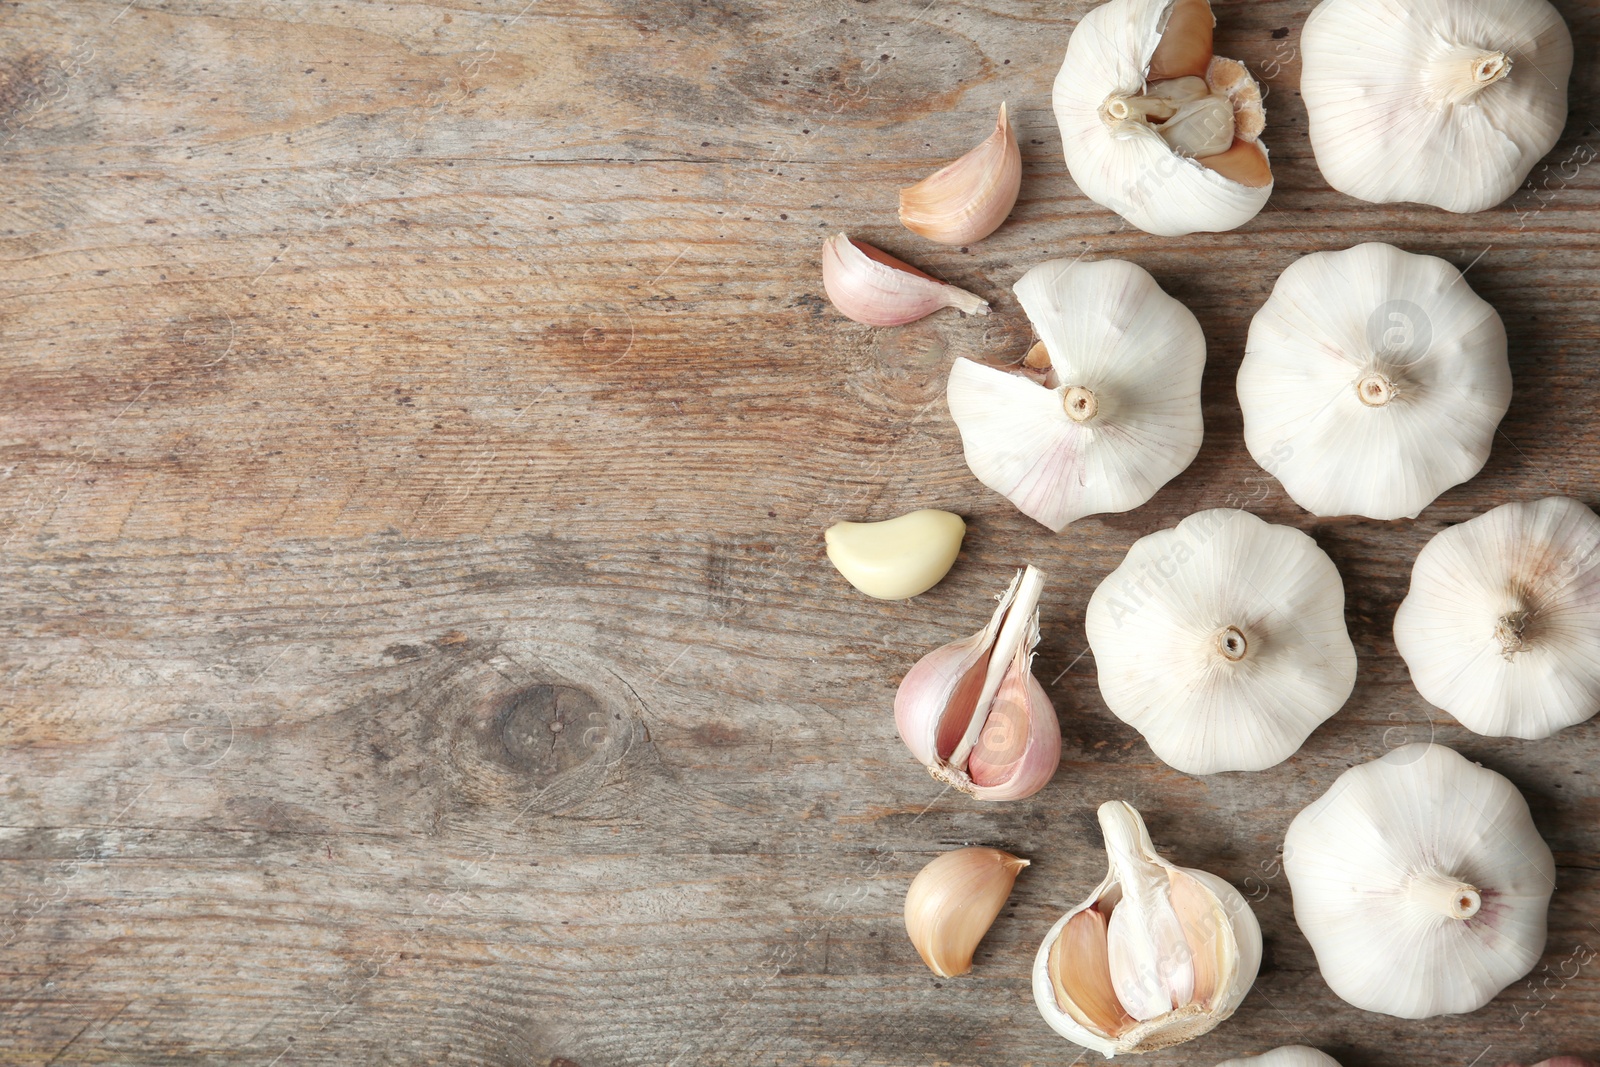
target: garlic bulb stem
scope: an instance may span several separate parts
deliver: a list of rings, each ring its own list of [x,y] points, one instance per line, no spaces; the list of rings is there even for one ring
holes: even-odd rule
[[[1434,91],[1440,104],[1446,106],[1467,103],[1481,91],[1507,77],[1512,70],[1512,59],[1504,52],[1471,47],[1459,47],[1451,51],[1434,65]]]
[[[1244,632],[1237,627],[1230,625],[1220,632],[1217,637],[1217,647],[1220,654],[1227,660],[1231,662],[1238,662],[1244,659],[1248,652],[1248,641]]]
[[[1066,390],[1063,396],[1063,406],[1066,413],[1074,422],[1083,423],[1090,421],[1098,414],[1099,408],[1098,399],[1093,391],[1083,386],[1073,386]]]
[[[1020,655],[1026,656],[1034,638],[1035,616],[1032,610],[1016,610],[1015,605],[1036,605],[1042,592],[1043,576],[1035,567],[1028,566],[1021,578],[1012,601],[1013,607],[1004,620],[989,657],[989,664],[1009,664]],[[964,735],[946,762],[947,767],[931,771],[935,778],[941,778],[940,771],[966,767],[969,756],[978,742],[988,718],[985,714],[975,713],[969,721]],[[989,708],[1005,676],[1004,670],[989,669],[975,706],[978,710]],[[949,778],[942,778],[954,785],[959,783]]]
[[[1363,404],[1369,407],[1381,407],[1393,400],[1397,393],[1396,385],[1388,376],[1380,372],[1374,371],[1359,379],[1356,384],[1357,394]]]
[[[1481,896],[1476,888],[1455,878],[1432,871],[1425,871],[1413,876],[1406,888],[1406,897],[1413,902],[1423,905],[1449,918],[1465,921],[1476,915],[1481,906]]]

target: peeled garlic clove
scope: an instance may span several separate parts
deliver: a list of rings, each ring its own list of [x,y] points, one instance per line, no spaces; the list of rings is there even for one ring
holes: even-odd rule
[[[1340,1067],[1338,1060],[1316,1049],[1301,1045],[1282,1046],[1260,1055],[1232,1059],[1221,1062],[1215,1067]]]
[[[1003,102],[994,132],[971,151],[924,180],[900,191],[899,220],[910,230],[933,241],[949,245],[971,244],[993,233],[1006,220],[1019,195],[1022,169],[1020,151]]]
[[[1371,202],[1419,202],[1458,212],[1480,211],[1504,201],[1518,189],[1534,165],[1557,143],[1567,119],[1567,84],[1573,61],[1572,39],[1558,11],[1544,0],[1438,0],[1425,4],[1398,5],[1389,0],[1324,0],[1310,15],[1301,36],[1303,67],[1301,86],[1309,118],[1309,133],[1317,164],[1330,185],[1348,195]]]
[[[1377,519],[1414,517],[1443,491],[1474,476],[1487,460],[1498,423],[1510,405],[1511,385],[1505,329],[1495,309],[1472,292],[1455,267],[1442,260],[1374,243],[1305,256],[1286,269],[1251,324],[1237,383],[1246,443],[1257,463],[1275,476],[1298,505],[1319,516],[1359,515]]]
[[[886,600],[898,600],[916,596],[936,585],[949,571],[959,554],[966,527],[960,516],[940,510],[923,509],[888,520],[870,523],[839,522],[825,532],[828,558],[853,587],[869,596]]]
[[[1157,854],[1138,811],[1116,800],[1100,806],[1099,819],[1106,841],[1110,871],[1089,898],[1053,925],[1036,956],[1032,982],[1036,1004],[1047,1023],[1065,1038],[1106,1055],[1156,1051],[1207,1033],[1232,1014],[1253,983],[1261,960],[1260,927],[1244,898],[1228,883],[1206,872],[1176,867]]]
[[[894,326],[916,321],[944,307],[953,307],[967,314],[988,315],[989,303],[973,294],[947,284],[863,242],[855,241],[842,233],[825,241],[823,253],[823,277],[825,290],[835,307],[852,320],[873,326]]]
[[[1395,617],[1394,640],[1421,695],[1479,734],[1539,739],[1594,716],[1600,705],[1600,519],[1582,503],[1569,498],[1551,497],[1532,502],[1507,504],[1439,533],[1423,548],[1414,565],[1409,592]]]
[[[1142,537],[1090,597],[1085,626],[1096,663],[1101,693],[1112,713],[1142,733],[1155,754],[1171,767],[1192,774],[1264,769],[1290,757],[1312,731],[1341,707],[1353,689],[1357,660],[1344,623],[1344,591],[1336,566],[1309,536],[1290,527],[1270,524],[1244,511],[1216,509],[1190,515],[1174,528]]]
[[[1053,101],[1069,171],[1085,194],[1147,232],[1167,236],[1234,229],[1256,216],[1271,195],[1272,177],[1265,147],[1259,140],[1266,122],[1259,88],[1240,62],[1211,55],[1214,19],[1206,0],[1111,0],[1087,13],[1074,31],[1054,87]]]
[[[1054,530],[1087,515],[1127,511],[1142,504],[1195,458],[1203,435],[1199,388],[1205,360],[1205,340],[1196,318],[1138,266],[1118,259],[1093,262],[1054,260],[1031,269],[1014,289],[1048,354],[1051,372],[1046,384],[964,359],[955,360],[946,390],[950,412],[961,433],[966,461],[980,482],[1007,497],[1026,514]]]
[[[970,971],[975,950],[1004,905],[1022,868],[1029,866],[1029,861],[991,847],[967,847],[939,855],[919,872],[908,890],[904,911],[906,931],[925,963],[937,975],[948,979]]]
[[[1313,948],[1324,979],[1336,994],[1357,1008],[1410,1019],[1475,1011],[1538,963],[1546,942],[1546,914],[1556,875],[1551,851],[1537,833],[1522,795],[1508,780],[1439,745],[1412,743],[1343,773],[1328,792],[1293,819],[1284,842],[1284,867],[1290,883],[1296,920]]]
[[[1037,792],[1051,779],[1060,761],[1060,731],[1052,703],[1031,672],[1033,650],[1039,640],[1038,605],[1044,577],[1031,565],[1013,580],[986,627],[971,637],[945,645],[923,657],[903,678],[895,698],[896,725],[909,750],[933,777],[984,801],[1020,800]]]

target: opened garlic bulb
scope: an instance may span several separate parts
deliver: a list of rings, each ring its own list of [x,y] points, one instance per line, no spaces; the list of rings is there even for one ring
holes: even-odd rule
[[[939,855],[918,873],[908,890],[903,914],[908,936],[929,968],[938,976],[947,978],[962,975],[970,971],[975,950],[1003,907],[1021,870],[1030,862],[995,848],[966,847]]]
[[[1207,0],[1111,0],[1085,14],[1070,38],[1066,57],[1054,84],[1053,102],[1069,170],[1084,194],[1147,232],[1167,236],[1234,229],[1253,218],[1269,200],[1273,182],[1265,147],[1258,141],[1266,123],[1260,89],[1240,62],[1212,56],[1213,17]]]
[[[988,138],[959,159],[912,186],[900,190],[899,220],[910,230],[929,239],[951,246],[973,243],[993,233],[1006,220],[1019,195],[1022,170],[1021,154],[1003,102],[995,128]]]
[[[1217,509],[1192,514],[1176,527],[1141,538],[1091,596],[1085,619],[1103,698],[1114,714],[1142,733],[1157,756],[1174,768],[1192,774],[1265,769],[1291,756],[1314,729],[1338,710],[1353,691],[1356,657],[1345,627],[1343,586],[1335,565],[1308,535],[1289,527],[1270,524],[1244,511]]]
[[[1030,565],[1012,581],[986,627],[970,637],[944,646],[923,657],[903,678],[894,700],[896,724],[903,741],[934,778],[982,800],[999,801],[1023,799],[1042,789],[1060,763],[1060,730],[1052,703],[1031,672],[1033,650],[1039,641],[1038,606],[1044,576]]]
[[[1330,790],[1292,820],[1283,856],[1297,922],[1311,944],[1324,979],[1336,994],[1358,1008],[1407,1019],[1476,1011],[1538,962],[1546,941],[1546,911],[1554,885],[1554,858],[1533,824],[1526,802],[1511,782],[1442,746],[1412,743],[1343,773]]]
[[[1539,739],[1592,717],[1600,707],[1600,516],[1578,501],[1560,496],[1505,505],[1439,533],[1425,546],[1414,565],[1410,590],[1395,616],[1395,643],[1423,697],[1480,734]]]
[[[1340,1067],[1338,1060],[1316,1049],[1301,1045],[1282,1046],[1260,1055],[1231,1059],[1219,1063],[1215,1067]]]
[[[823,252],[823,282],[830,300],[841,313],[856,321],[870,326],[896,326],[915,321],[946,307],[953,307],[967,314],[988,315],[989,303],[969,292],[947,284],[863,242],[856,241],[841,233],[825,240]]]
[[[1015,292],[1046,350],[1051,367],[1043,383],[964,359],[956,359],[947,385],[947,404],[961,434],[967,463],[980,482],[1007,497],[1026,514],[1056,531],[1084,515],[1127,511],[1142,504],[1195,458],[1203,435],[1199,388],[1205,360],[1205,341],[1196,318],[1138,266],[1118,259],[1093,262],[1053,260],[1032,268],[1016,283]]]
[[[1143,1053],[1166,1048],[1209,1032],[1233,1013],[1255,980],[1263,947],[1259,925],[1245,900],[1230,884],[1207,872],[1177,867],[1157,855],[1139,812],[1122,801],[1103,803],[1098,813],[1109,860],[1109,873],[1089,898],[1052,926],[1035,958],[1032,982],[1035,1001],[1046,1022],[1063,1037],[1110,1058],[1119,1053]]]
[[[1458,212],[1475,212],[1500,204],[1517,190],[1535,163],[1556,144],[1567,119],[1567,85],[1573,57],[1571,38],[1561,17],[1546,0],[1325,0],[1310,14],[1302,34],[1303,69],[1301,88],[1308,113],[1310,138],[1318,166],[1332,187],[1367,202],[1419,202]]]
[[[1454,266],[1438,258],[1407,253],[1388,245],[1369,243],[1341,251],[1309,254],[1287,267],[1252,322],[1237,382],[1247,447],[1258,464],[1275,476],[1298,505],[1319,516],[1359,515],[1384,520],[1415,516],[1445,490],[1474,476],[1487,460],[1497,425],[1509,406],[1511,391],[1506,334],[1498,313],[1470,289]]]

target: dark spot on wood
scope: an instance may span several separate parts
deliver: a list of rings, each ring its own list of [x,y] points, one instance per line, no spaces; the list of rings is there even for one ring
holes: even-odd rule
[[[424,656],[426,650],[421,646],[406,644],[392,644],[384,649],[382,655],[401,662],[408,662]]]
[[[1281,40],[1287,38],[1290,32],[1289,27],[1281,27],[1271,31],[1271,37],[1276,40]]]

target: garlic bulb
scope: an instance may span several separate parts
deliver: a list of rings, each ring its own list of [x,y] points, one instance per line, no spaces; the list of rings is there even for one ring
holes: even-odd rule
[[[1003,102],[994,131],[986,140],[954,162],[912,186],[900,190],[899,220],[910,230],[933,241],[949,245],[961,245],[975,242],[993,233],[1006,220],[1019,195],[1022,171],[1021,154]]]
[[[1411,1019],[1475,1011],[1538,962],[1546,941],[1546,910],[1554,885],[1553,855],[1534,827],[1526,802],[1511,782],[1440,745],[1410,744],[1342,774],[1327,793],[1295,817],[1286,835],[1283,864],[1290,882],[1296,920],[1312,946],[1324,979],[1336,994],[1358,1008]]]
[[[1338,1060],[1316,1049],[1301,1045],[1292,1045],[1280,1047],[1256,1056],[1236,1058],[1224,1061],[1215,1067],[1340,1067]]]
[[[1535,163],[1556,144],[1567,119],[1567,85],[1573,58],[1572,41],[1562,18],[1546,0],[1323,0],[1308,18],[1301,37],[1303,64],[1301,87],[1308,114],[1310,139],[1318,166],[1332,187],[1358,199],[1380,203],[1414,201],[1458,212],[1480,211],[1500,203],[1517,191]]]
[[[1119,259],[1093,262],[1055,260],[1034,267],[1016,283],[1015,292],[1048,353],[1050,369],[1043,383],[964,359],[956,359],[947,386],[948,407],[961,434],[967,463],[981,483],[1007,497],[1026,514],[1055,531],[1086,515],[1127,511],[1144,503],[1165,483],[1186,468],[1198,452],[1203,434],[1199,387],[1205,360],[1205,340],[1193,313],[1163,291],[1144,269]]]
[[[983,631],[930,652],[909,670],[898,689],[894,704],[897,728],[906,745],[933,777],[985,801],[1017,800],[1032,795],[1046,784],[1059,766],[1061,737],[1052,703],[1031,672],[1033,650],[1039,640],[1038,605],[1044,578],[1032,565],[1015,577]]]
[[[1142,537],[1092,595],[1086,613],[1087,638],[1094,654],[1102,697],[1115,715],[1142,733],[1156,755],[1173,768],[1192,774],[1265,769],[1291,756],[1315,728],[1337,711],[1353,690],[1357,660],[1345,627],[1343,586],[1335,565],[1308,535],[1292,528],[1268,523],[1244,511],[1217,509],[1193,514],[1173,528]]]
[[[1089,898],[1053,925],[1036,956],[1032,981],[1035,1001],[1046,1022],[1063,1037],[1111,1058],[1117,1053],[1142,1053],[1166,1048],[1209,1032],[1233,1013],[1254,982],[1263,948],[1259,925],[1244,898],[1230,884],[1207,872],[1177,867],[1157,855],[1139,812],[1122,801],[1103,803],[1098,812],[1109,860],[1109,872]]]
[[[1511,385],[1505,329],[1495,309],[1472,292],[1455,268],[1442,260],[1375,243],[1304,256],[1284,270],[1265,305],[1253,319],[1237,381],[1247,447],[1258,464],[1279,479],[1296,504],[1319,516],[1360,515],[1379,520],[1415,516],[1445,490],[1474,476],[1487,460],[1497,425],[1509,406]]]
[[[1212,56],[1213,17],[1207,0],[1110,0],[1085,15],[1070,38],[1066,57],[1054,84],[1053,103],[1071,176],[1087,196],[1149,233],[1166,236],[1234,229],[1253,218],[1269,200],[1273,182],[1265,146],[1258,140],[1266,125],[1260,89],[1240,62]]]
[[[871,523],[839,522],[825,531],[826,554],[839,572],[858,590],[877,599],[898,600],[916,596],[937,584],[948,572],[957,558],[967,527],[960,516],[940,510],[923,509],[892,519]]]
[[[1029,861],[991,847],[965,847],[937,856],[914,879],[905,898],[904,917],[908,936],[929,968],[939,977],[955,977],[970,971],[975,950],[1004,905],[1022,868],[1029,866]]]
[[[825,240],[823,254],[823,277],[825,290],[834,306],[849,318],[870,326],[894,326],[916,321],[944,307],[953,307],[967,314],[988,315],[989,304],[972,293],[947,284],[863,242],[853,240],[843,233]]]
[[[1469,729],[1482,734],[1539,739],[1592,717],[1600,707],[1600,569],[1600,519],[1583,504],[1570,498],[1550,497],[1531,502],[1506,504],[1439,533],[1421,550],[1413,569],[1410,590],[1397,612],[1394,629],[1395,642],[1422,697],[1451,714]]]

